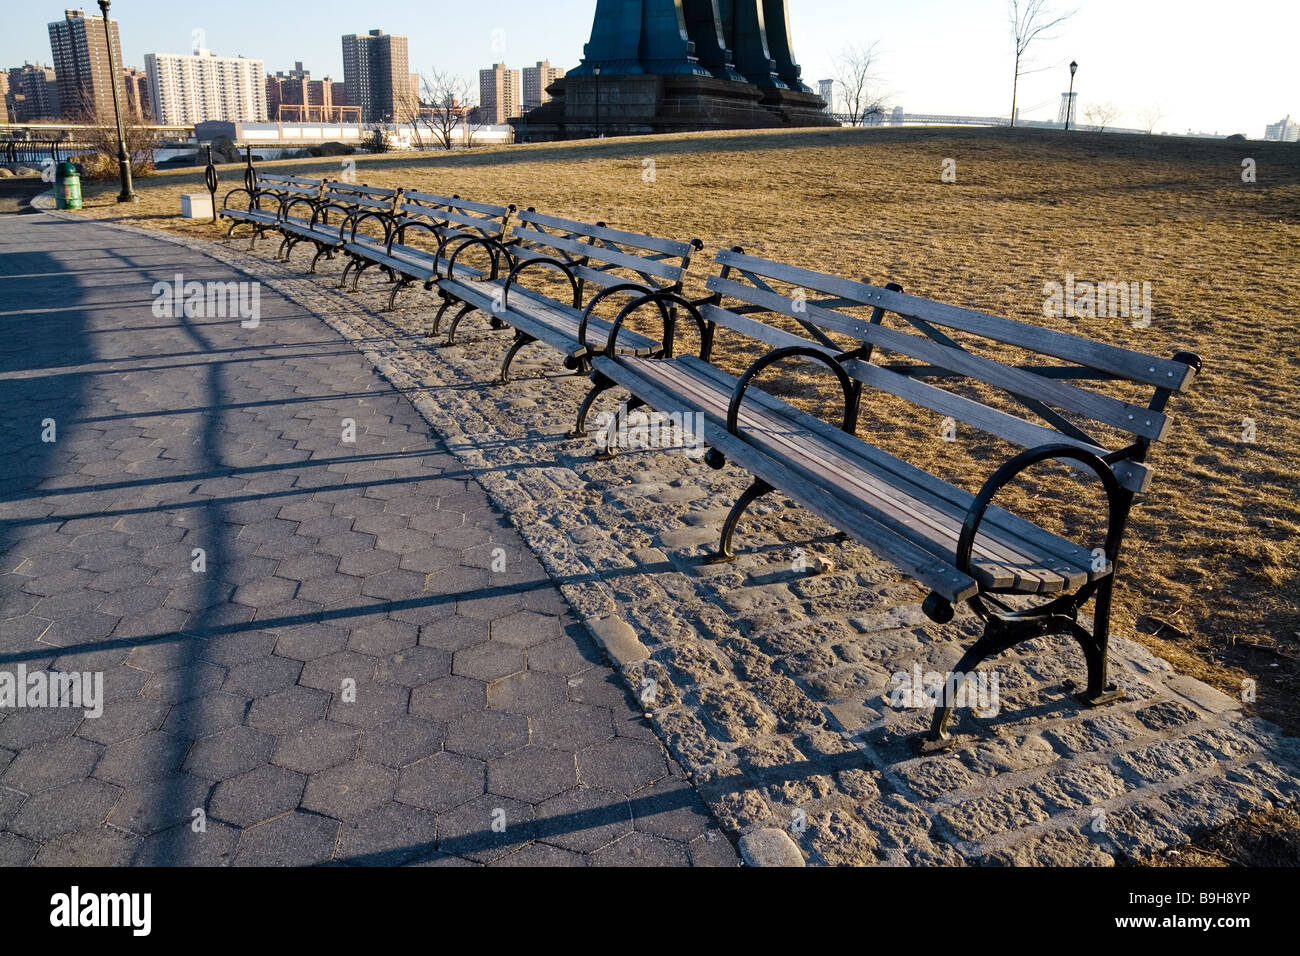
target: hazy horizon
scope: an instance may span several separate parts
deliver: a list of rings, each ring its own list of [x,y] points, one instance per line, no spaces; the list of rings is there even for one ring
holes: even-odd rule
[[[1300,4],[1268,0],[1245,13],[1201,0],[1133,2],[1118,0],[1078,0],[1076,14],[1031,51],[1030,71],[1021,77],[1019,104],[1023,118],[1055,120],[1072,58],[1080,63],[1075,85],[1080,120],[1090,103],[1109,103],[1120,109],[1114,127],[1146,127],[1141,115],[1154,107],[1163,114],[1156,131],[1263,134],[1265,126],[1300,110],[1293,65],[1300,18]],[[449,70],[475,80],[479,69],[501,60],[516,69],[546,58],[563,69],[577,65],[589,35],[596,0],[552,0],[548,3],[501,0],[489,9],[437,0],[421,3],[375,0],[363,9],[339,0],[316,0],[307,8],[228,0],[217,15],[158,0],[116,0],[110,14],[119,21],[125,65],[142,67],[146,52],[189,52],[195,30],[202,30],[208,48],[219,54],[261,58],[268,73],[289,70],[297,59],[314,75],[342,79],[341,35],[377,29],[408,36],[411,71]],[[1012,50],[1005,0],[916,0],[908,5],[864,4],[859,0],[789,0],[794,49],[810,88],[835,74],[834,61],[846,46],[878,43],[879,73],[890,103],[911,112],[1009,116],[1011,101]],[[47,24],[63,17],[64,5],[27,5],[6,13],[7,29],[0,39],[0,66],[51,61]]]

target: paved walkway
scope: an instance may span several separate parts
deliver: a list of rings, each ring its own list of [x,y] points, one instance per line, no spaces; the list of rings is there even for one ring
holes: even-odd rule
[[[0,216],[0,436],[0,677],[53,671],[103,674],[103,714],[84,717],[84,708],[0,708],[0,864],[548,863],[735,864],[736,854],[538,563],[480,487],[403,397],[319,317],[261,285],[259,326],[245,329],[236,318],[155,316],[155,282],[245,282],[252,278],[200,252],[133,233],[42,216]]]

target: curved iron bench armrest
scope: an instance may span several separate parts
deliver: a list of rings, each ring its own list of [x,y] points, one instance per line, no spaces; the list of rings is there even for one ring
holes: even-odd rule
[[[277,221],[282,222],[289,218],[289,212],[296,205],[300,203],[306,203],[312,210],[314,215],[316,205],[316,200],[309,197],[298,195],[288,195],[280,201],[280,206],[277,212]]]
[[[312,218],[309,223],[309,227],[314,228],[319,224],[328,225],[327,219],[329,211],[333,210],[339,212],[343,218],[340,225],[340,240],[342,236],[342,230],[346,225],[352,213],[352,208],[332,200],[330,201],[317,201]]]
[[[955,556],[955,565],[958,571],[971,576],[971,556],[977,531],[995,495],[1021,473],[1034,465],[1047,460],[1071,459],[1084,465],[1096,473],[1106,491],[1108,502],[1108,528],[1104,552],[1113,574],[1123,534],[1126,515],[1124,494],[1110,466],[1098,455],[1075,446],[1064,444],[1051,444],[1026,450],[1002,465],[985,483],[968,509],[958,541]]]
[[[404,244],[405,234],[408,228],[424,229],[439,239],[439,251],[442,243],[438,233],[438,228],[436,224],[416,219],[405,219],[399,222],[395,221],[386,245],[386,252],[391,256],[393,244]]]
[[[342,239],[342,232],[347,222],[351,223],[348,242],[356,242],[357,229],[360,224],[368,219],[379,219],[384,229],[384,244],[386,248],[390,245],[393,230],[393,226],[390,218],[387,213],[371,209],[355,210],[349,214],[343,228],[340,229],[340,239]]]
[[[569,265],[558,259],[545,257],[525,260],[513,266],[504,285],[501,302],[502,311],[508,310],[508,300],[510,291],[519,275],[528,269],[537,266],[553,268],[563,273],[569,280],[574,296],[572,306],[576,309],[581,307],[581,288]]]
[[[438,241],[437,249],[434,254],[436,260],[444,257],[447,249],[457,243],[464,244],[475,238],[486,238],[479,236],[474,236],[456,231],[453,227],[438,225],[434,233]],[[489,245],[489,252],[493,251]]]
[[[584,310],[577,334],[579,345],[590,351],[586,338],[586,332],[595,308],[604,299],[616,294],[625,293],[640,293],[637,302],[652,292],[647,286],[638,283],[626,282],[604,288],[597,292],[588,302]]]
[[[480,236],[478,237],[469,237],[454,250],[448,260],[447,278],[454,278],[454,270],[456,262],[461,252],[468,248],[475,246],[484,246],[489,252],[492,263],[492,267],[489,279],[493,280],[499,277],[500,259],[503,255],[508,263],[513,262],[509,250],[499,241],[490,237]],[[438,256],[441,257],[443,249],[447,243],[445,242],[439,247]]]
[[[742,375],[734,389],[727,415],[727,431],[738,437],[738,415],[745,393],[754,379],[768,367],[787,358],[798,356],[813,359],[827,366],[835,375],[844,394],[845,407],[842,430],[850,434],[856,432],[857,418],[857,405],[854,385],[836,357],[825,350],[810,346],[790,346],[773,350],[756,360]]]
[[[249,204],[248,209],[254,209],[254,203],[258,198],[258,191],[254,191],[250,192],[247,188],[241,186],[230,190],[223,199],[222,209],[227,208],[230,197],[238,193],[242,193],[249,196]]]
[[[679,306],[687,311],[695,321],[701,336],[701,359],[709,348],[708,325],[694,304],[674,290],[659,290],[645,294],[627,305],[618,314],[609,332],[604,353],[608,358],[616,355],[616,342],[618,334],[627,318],[643,306],[652,302],[656,304],[665,323],[664,348],[663,357],[670,357],[671,339],[669,330],[670,312],[668,306]],[[579,330],[579,341],[583,348],[588,348],[585,335],[589,316],[585,314]],[[604,292],[613,292],[621,287],[608,287]],[[595,304],[598,295],[591,304]]]

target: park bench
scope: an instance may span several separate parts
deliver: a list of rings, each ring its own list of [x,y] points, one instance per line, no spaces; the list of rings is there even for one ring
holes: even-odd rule
[[[229,191],[224,198],[220,216],[231,221],[225,238],[231,238],[238,225],[249,225],[253,230],[249,250],[267,231],[279,231],[281,223],[286,214],[286,206],[301,204],[314,205],[319,199],[325,184],[323,180],[267,174],[255,169],[246,179],[245,185]],[[246,207],[229,207],[230,198],[240,193],[248,197]]]
[[[468,201],[456,196],[449,197],[415,191],[404,191],[385,244],[381,244],[357,230],[367,216],[352,217],[349,239],[342,248],[349,258],[340,283],[341,288],[352,269],[352,290],[356,290],[362,271],[373,266],[384,268],[395,280],[386,308],[391,310],[398,292],[413,282],[423,282],[427,292],[439,278],[447,275],[465,248],[483,245],[490,263],[486,270],[461,260],[458,275],[471,279],[496,279],[503,255],[502,245],[515,206],[504,207]],[[408,234],[428,233],[426,240],[436,248],[428,249],[407,241]]]
[[[1159,358],[1029,324],[905,295],[898,286],[883,288],[751,257],[736,249],[717,254],[718,273],[706,279],[711,298],[693,303],[674,293],[651,293],[622,308],[592,365],[593,394],[618,385],[633,397],[618,413],[643,405],[665,413],[702,412],[711,467],[720,468],[728,459],[754,476],[725,521],[714,560],[730,559],[732,536],[746,508],[776,489],[886,559],[929,591],[922,610],[938,624],[952,620],[956,603],[966,603],[986,624],[981,638],[966,652],[949,677],[949,692],[920,750],[947,747],[953,683],[972,673],[983,660],[1035,637],[1061,633],[1079,642],[1087,662],[1087,687],[1077,697],[1091,707],[1120,696],[1107,679],[1107,649],[1113,586],[1125,525],[1135,496],[1149,488],[1148,449],[1168,434],[1167,401],[1190,387],[1202,366],[1194,352]],[[994,470],[976,493],[960,488],[856,436],[860,403],[872,390],[962,423],[1026,449]],[[1103,487],[1107,503],[1105,547],[1094,552],[992,504],[995,495],[1027,469],[1047,460],[1062,463]],[[757,387],[759,377],[772,366],[797,356],[821,364],[844,398],[843,422],[832,426]],[[668,331],[657,355],[628,354],[618,348],[624,321],[638,309],[658,310]],[[718,329],[726,329],[770,348],[737,379],[709,362]],[[672,355],[672,326],[683,318],[695,322],[702,342],[698,354]],[[1072,383],[1079,381],[1114,383],[1149,399],[1138,405]],[[1113,451],[1062,413],[1114,434]],[[1011,364],[971,352],[975,347],[1026,357]],[[1095,596],[1092,631],[1077,621],[1080,609]],[[780,316],[780,327],[752,317],[761,313]],[[1031,411],[1041,424],[996,405]],[[885,324],[889,315],[901,320],[908,332]],[[1000,403],[963,394],[1001,395]],[[608,429],[611,452],[618,419]]]
[[[285,218],[277,227],[283,237],[280,254],[286,261],[296,245],[307,241],[317,248],[308,271],[314,273],[321,257],[333,258],[349,240],[357,237],[356,222],[373,220],[382,231],[385,244],[391,232],[394,214],[401,202],[402,190],[333,181],[327,181],[308,218]]]
[[[531,208],[518,214],[510,240],[504,247],[512,264],[506,279],[464,279],[454,266],[437,286],[444,301],[433,321],[431,334],[437,334],[443,315],[455,304],[462,306],[449,326],[447,344],[453,344],[460,321],[475,310],[490,316],[493,327],[509,326],[516,334],[503,360],[499,381],[507,383],[511,362],[525,346],[537,342],[559,352],[566,368],[585,371],[593,349],[602,348],[612,323],[597,314],[596,307],[619,296],[634,298],[650,292],[678,292],[693,253],[703,246],[698,240],[676,241],[609,228],[605,223],[589,224],[539,213]],[[564,300],[522,286],[519,280],[529,270],[548,270],[563,277]],[[655,339],[627,330],[620,345],[627,351],[650,355],[658,346]]]

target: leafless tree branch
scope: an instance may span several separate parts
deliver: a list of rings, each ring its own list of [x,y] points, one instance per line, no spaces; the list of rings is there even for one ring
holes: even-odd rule
[[[1025,62],[1031,46],[1037,41],[1054,39],[1052,32],[1075,14],[1075,10],[1057,14],[1049,5],[1049,0],[1008,0],[1008,15],[1013,37],[1014,59],[1013,92],[1011,112],[1011,125],[1015,127],[1018,86],[1019,78],[1028,71]]]

